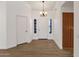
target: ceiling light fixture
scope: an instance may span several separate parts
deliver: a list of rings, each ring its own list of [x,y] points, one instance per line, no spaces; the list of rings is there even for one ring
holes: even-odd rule
[[[42,1],[43,5],[43,9],[40,13],[40,16],[47,16],[47,12],[45,10],[44,1]]]

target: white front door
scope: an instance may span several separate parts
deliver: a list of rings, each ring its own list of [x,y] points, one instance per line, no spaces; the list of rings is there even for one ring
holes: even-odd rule
[[[28,36],[27,33],[28,35],[27,30],[27,25],[28,21],[27,23],[27,17],[25,16],[18,16],[20,15],[16,16],[16,20],[17,24],[16,22],[17,28],[16,26],[17,38],[17,43],[20,44],[26,42]]]
[[[39,17],[41,18],[37,21],[39,21],[38,26],[39,26],[38,29],[38,39],[48,39],[48,18],[46,17]]]

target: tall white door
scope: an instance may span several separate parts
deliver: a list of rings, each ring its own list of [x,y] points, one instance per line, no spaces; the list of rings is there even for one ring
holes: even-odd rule
[[[27,23],[27,17],[25,16],[17,16],[16,18],[17,24],[16,22],[17,26],[16,28],[17,32],[16,30],[17,34],[17,43],[20,44],[26,42],[28,36],[27,33],[27,25],[28,21]]]
[[[41,18],[37,21],[39,21],[38,26],[39,26],[38,29],[38,38],[41,39],[48,39],[48,18],[46,17],[39,17]]]

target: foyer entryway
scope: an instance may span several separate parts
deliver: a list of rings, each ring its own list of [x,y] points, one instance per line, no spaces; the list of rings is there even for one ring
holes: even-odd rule
[[[53,32],[54,34],[52,27],[53,29],[53,23],[52,18],[44,17],[39,17],[39,19],[34,19],[34,23],[33,21],[34,25],[33,28],[34,26],[33,30],[34,29],[33,31],[34,33],[33,37],[35,37],[32,39],[53,39]]]

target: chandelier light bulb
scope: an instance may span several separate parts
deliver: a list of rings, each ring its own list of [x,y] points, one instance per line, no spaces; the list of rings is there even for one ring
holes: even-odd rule
[[[44,13],[47,14],[47,12]]]
[[[39,13],[42,15],[42,12]]]
[[[40,14],[40,16],[47,16],[47,12],[43,11],[41,11]]]

